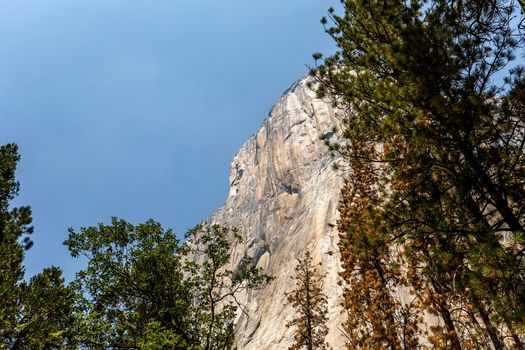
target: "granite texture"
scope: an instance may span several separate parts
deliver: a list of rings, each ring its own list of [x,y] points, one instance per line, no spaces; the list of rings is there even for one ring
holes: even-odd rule
[[[341,288],[338,284],[340,267],[337,243],[337,230],[332,226],[336,223],[339,193],[342,185],[342,174],[332,168],[334,161],[322,139],[335,137],[332,129],[339,124],[337,113],[330,104],[318,99],[307,85],[308,78],[304,78],[290,87],[271,110],[261,127],[232,158],[230,174],[230,190],[224,205],[215,211],[208,221],[238,228],[243,241],[232,247],[230,268],[234,269],[244,256],[251,256],[257,265],[276,278],[264,289],[243,294],[240,299],[246,303],[250,318],[240,312],[236,324],[237,348],[244,350],[287,349],[293,339],[293,329],[285,327],[296,311],[288,304],[285,293],[290,292],[294,285],[293,278],[296,259],[303,256],[306,250],[310,251],[315,262],[322,264],[322,269],[326,274],[325,286],[328,296],[329,318],[329,330],[328,341],[333,349],[344,348],[344,340],[339,329],[342,316],[340,308]]]

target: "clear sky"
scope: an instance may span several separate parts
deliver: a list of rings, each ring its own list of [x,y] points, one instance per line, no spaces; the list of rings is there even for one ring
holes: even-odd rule
[[[316,0],[185,0],[33,0],[0,0],[0,143],[17,142],[22,157],[17,174],[22,190],[14,204],[32,206],[35,226],[34,246],[27,254],[25,263],[28,277],[50,265],[62,266],[69,281],[80,266],[62,245],[69,227],[91,226],[117,216],[136,224],[152,217],[181,235],[206,217],[225,200],[228,190],[229,161],[235,152],[257,129],[275,101],[290,84],[307,73],[306,64],[312,64],[311,53],[334,51],[331,39],[325,34],[319,20],[338,1]]]

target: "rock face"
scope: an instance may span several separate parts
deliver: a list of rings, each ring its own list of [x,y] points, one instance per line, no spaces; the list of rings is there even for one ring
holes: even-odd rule
[[[329,304],[329,330],[328,341],[334,349],[343,348],[344,341],[338,328],[341,322],[340,303],[341,289],[338,285],[339,260],[337,231],[330,225],[336,223],[339,192],[342,185],[341,174],[332,169],[333,160],[321,138],[334,138],[333,127],[338,124],[336,112],[330,105],[316,98],[314,93],[305,85],[309,79],[305,78],[291,86],[272,109],[258,132],[247,141],[234,157],[231,164],[230,177],[231,188],[225,204],[212,215],[209,221],[226,226],[236,226],[244,241],[232,247],[232,269],[246,255],[251,256],[259,267],[275,277],[274,281],[262,290],[250,292],[240,297],[245,301],[250,318],[240,314],[236,322],[237,345],[242,350],[287,349],[293,340],[293,328],[287,328],[286,324],[294,317],[295,311],[288,303],[285,294],[294,288],[293,276],[297,258],[303,257],[306,250],[310,251],[315,262],[320,262],[326,275],[325,288]]]

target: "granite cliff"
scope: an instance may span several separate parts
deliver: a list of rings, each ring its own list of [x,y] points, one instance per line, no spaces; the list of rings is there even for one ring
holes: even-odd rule
[[[245,256],[251,256],[257,265],[276,278],[262,290],[249,292],[241,296],[246,304],[250,318],[240,313],[236,323],[237,346],[243,350],[287,349],[293,338],[293,329],[285,327],[296,312],[287,302],[285,293],[292,291],[294,270],[297,258],[302,257],[306,250],[310,250],[315,262],[322,263],[322,270],[326,273],[325,290],[328,296],[329,318],[329,343],[335,349],[341,348],[344,343],[339,327],[341,321],[340,304],[341,289],[338,285],[338,273],[340,269],[336,230],[332,226],[336,221],[339,192],[342,185],[341,174],[331,168],[334,160],[328,153],[322,138],[334,138],[333,127],[338,124],[336,112],[329,104],[318,99],[307,85],[308,78],[304,78],[290,87],[271,110],[261,127],[242,147],[235,155],[231,163],[230,178],[231,187],[225,204],[214,213],[209,221],[223,225],[237,227],[243,239],[242,243],[234,245],[231,252],[233,269]]]

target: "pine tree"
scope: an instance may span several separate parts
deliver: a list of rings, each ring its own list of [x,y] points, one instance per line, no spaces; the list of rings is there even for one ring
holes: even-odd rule
[[[32,243],[28,236],[34,231],[31,225],[32,220],[30,208],[26,206],[18,208],[10,209],[10,201],[18,194],[19,184],[14,177],[17,164],[20,158],[18,154],[18,147],[14,144],[8,144],[0,147],[0,297],[0,330],[2,338],[6,342],[15,337],[15,332],[17,321],[16,316],[21,312],[19,284],[24,276],[23,260],[24,256],[24,250],[29,249]]]
[[[523,44],[523,34],[516,2],[503,0],[479,1],[406,1],[400,0],[382,1],[342,0],[344,15],[340,16],[330,9],[331,26],[326,29],[339,47],[339,52],[323,61],[312,73],[320,81],[319,96],[329,97],[345,111],[343,136],[350,142],[342,145],[332,145],[333,149],[342,153],[350,163],[361,163],[362,168],[380,166],[381,170],[372,186],[380,191],[381,202],[372,204],[380,214],[371,217],[374,233],[380,227],[382,240],[403,248],[398,258],[406,268],[405,279],[417,298],[419,308],[441,319],[426,338],[437,348],[457,349],[468,348],[521,348],[525,329],[525,274],[524,237],[525,213],[525,163],[524,150],[525,118],[524,107],[525,68],[509,65]]]
[[[23,349],[75,349],[78,343],[78,329],[74,303],[77,298],[77,290],[71,286],[65,285],[61,270],[56,267],[49,267],[32,277],[29,282],[23,282],[20,286],[21,297],[20,302],[22,309],[17,316],[17,325],[16,335],[10,349],[14,350]]]
[[[417,314],[416,299],[403,304],[397,295],[403,290],[407,290],[407,282],[403,278],[399,262],[390,237],[381,225],[380,199],[378,190],[374,188],[379,169],[359,162],[351,162],[352,172],[342,189],[339,210],[338,228],[341,233],[339,244],[343,270],[340,274],[344,282],[343,305],[347,318],[343,326],[349,349],[378,349],[407,350],[420,348],[418,337],[422,334],[417,324],[422,320]]]
[[[77,323],[74,314],[74,302],[76,298],[76,292],[73,287],[65,285],[59,268],[53,267],[45,269],[31,278],[29,282],[24,281],[24,267],[23,263],[25,251],[33,245],[30,236],[33,232],[31,210],[29,206],[11,207],[11,201],[17,196],[19,189],[19,184],[15,176],[16,168],[20,159],[17,144],[7,144],[0,147],[0,349],[26,350],[75,348],[76,344]]]
[[[309,350],[322,349],[328,349],[328,345],[325,340],[328,330],[326,325],[327,319],[327,298],[323,291],[323,286],[324,276],[319,272],[318,268],[313,265],[310,253],[307,251],[303,259],[299,259],[295,269],[295,275],[296,289],[287,295],[289,301],[293,307],[297,309],[297,315],[292,321],[287,324],[287,327],[295,327],[295,335],[293,344],[288,350],[294,350],[305,349]]]

